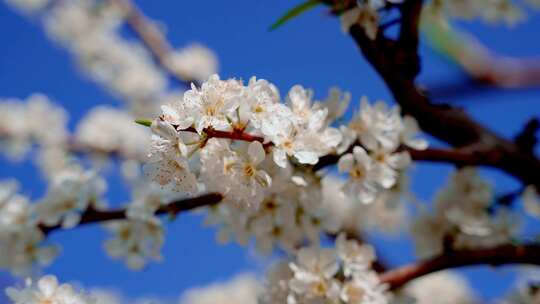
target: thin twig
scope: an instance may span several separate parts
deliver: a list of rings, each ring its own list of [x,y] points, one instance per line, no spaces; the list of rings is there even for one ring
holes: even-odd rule
[[[215,193],[211,193],[196,197],[183,199],[171,202],[162,206],[156,211],[156,215],[166,214],[175,215],[181,212],[187,211],[201,207],[214,205],[219,203],[223,198],[222,194]],[[116,220],[126,219],[126,209],[100,210],[89,208],[82,215],[78,226],[94,223],[98,223]],[[40,224],[39,226],[43,233],[47,234],[56,230],[61,229],[61,225],[50,225]]]

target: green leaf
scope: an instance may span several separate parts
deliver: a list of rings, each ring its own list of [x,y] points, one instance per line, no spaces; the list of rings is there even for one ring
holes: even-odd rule
[[[148,127],[150,127],[152,123],[152,121],[147,119],[137,119],[134,121],[138,124]]]
[[[307,1],[302,3],[298,5],[291,9],[280,18],[274,23],[270,26],[269,30],[271,31],[276,29],[281,26],[285,23],[305,12],[315,7],[321,3],[321,0],[309,0]]]

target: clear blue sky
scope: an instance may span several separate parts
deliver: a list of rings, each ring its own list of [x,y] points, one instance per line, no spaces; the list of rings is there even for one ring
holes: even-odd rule
[[[320,9],[310,12],[273,32],[266,31],[270,24],[297,1],[146,1],[137,1],[148,16],[161,21],[167,26],[169,39],[174,46],[181,46],[193,41],[200,41],[216,51],[220,60],[220,74],[224,77],[241,77],[246,79],[253,75],[270,80],[283,92],[297,83],[314,88],[317,96],[323,97],[330,86],[337,85],[352,92],[355,101],[362,95],[391,101],[389,93],[380,79],[366,63],[351,40],[340,32],[339,23]],[[163,253],[166,260],[160,264],[152,264],[142,272],[129,272],[123,264],[109,260],[102,248],[103,230],[95,226],[53,234],[53,240],[63,244],[64,249],[60,258],[44,272],[56,274],[64,281],[80,281],[83,285],[117,288],[129,296],[158,295],[174,298],[187,288],[225,279],[242,270],[260,272],[263,261],[237,245],[218,246],[214,240],[214,229],[201,227],[201,217],[196,215],[182,215],[167,227],[168,238]],[[43,92],[62,105],[71,113],[70,128],[95,104],[119,104],[113,98],[80,73],[64,50],[50,43],[36,22],[32,23],[12,11],[0,1],[0,36],[3,42],[0,51],[0,96],[24,98],[34,92]],[[456,101],[482,122],[506,136],[514,135],[526,120],[534,116],[540,116],[540,89],[526,91],[504,92],[495,91],[462,98]],[[523,56],[540,54],[540,40],[536,39],[540,25],[540,16],[532,14],[529,22],[512,30],[502,26],[464,24],[491,48],[505,55]],[[35,198],[44,192],[44,182],[33,172],[31,163],[11,164],[0,156],[0,179],[14,177],[23,182],[23,192]],[[426,48],[422,48],[424,70],[421,78],[426,85],[451,81],[461,76],[459,70]],[[420,198],[428,200],[450,171],[450,166],[421,164],[414,171],[414,189]],[[490,298],[503,292],[512,276],[506,272],[485,270],[465,271],[484,296]],[[405,240],[385,242],[379,241],[384,257],[394,265],[413,260],[411,245]],[[121,203],[129,196],[115,174],[110,172],[112,182],[109,186],[108,201]],[[489,177],[498,183],[500,191],[515,189],[515,181],[500,174],[493,174]],[[0,287],[10,280],[8,274],[0,272]]]

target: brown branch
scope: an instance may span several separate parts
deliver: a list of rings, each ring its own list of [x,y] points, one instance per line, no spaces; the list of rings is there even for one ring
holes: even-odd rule
[[[474,155],[474,161],[470,161],[469,165],[483,164],[500,169],[520,180],[525,184],[532,184],[540,188],[540,162],[531,151],[525,151],[513,142],[498,135],[475,121],[461,109],[444,105],[433,104],[425,93],[416,86],[415,79],[420,70],[420,60],[417,49],[418,21],[422,0],[408,0],[400,7],[402,16],[402,27],[398,40],[393,40],[386,37],[380,31],[375,40],[369,39],[360,25],[353,25],[350,29],[350,34],[356,42],[364,56],[381,76],[405,114],[409,114],[417,119],[422,130],[447,143],[457,148],[463,149]]]
[[[409,148],[405,148],[404,150],[409,152],[413,160],[422,161],[444,163],[449,163],[458,166],[476,166],[480,165],[485,166],[494,166],[494,159],[483,158],[481,154],[465,149],[452,149],[430,148],[423,150],[417,150]],[[314,170],[319,170],[325,167],[336,164],[341,156],[347,153],[352,153],[352,148],[356,145],[352,145],[348,150],[341,154],[332,154],[326,155],[320,158],[318,163],[314,166]]]
[[[172,47],[164,36],[160,31],[139,9],[136,5],[129,0],[107,0],[113,5],[119,8],[126,18],[126,22],[135,33],[141,40],[161,67],[171,74],[174,78],[188,86],[190,82],[195,81],[192,79],[186,79],[184,75],[168,62],[168,58],[173,51]]]
[[[190,210],[205,206],[211,206],[219,203],[223,198],[222,194],[215,193],[211,193],[192,198],[183,199],[171,202],[161,207],[156,211],[156,215],[167,214],[176,215],[181,212]],[[82,215],[80,223],[78,225],[82,225],[117,220],[126,219],[126,209],[117,209],[101,211],[93,208],[88,208]],[[55,230],[61,229],[61,225],[52,225],[52,226],[41,224],[39,226],[43,233],[47,234]]]
[[[478,265],[489,265],[496,266],[510,264],[527,264],[540,266],[540,245],[535,244],[517,246],[513,245],[506,245],[485,249],[463,250],[453,251],[442,255],[385,272],[380,277],[382,282],[389,284],[391,289],[396,289],[417,278],[428,274],[442,270],[460,267]]]

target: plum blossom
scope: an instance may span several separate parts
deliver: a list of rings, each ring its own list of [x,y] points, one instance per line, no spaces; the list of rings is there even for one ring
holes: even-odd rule
[[[162,186],[168,186],[173,190],[177,192],[182,192],[193,193],[197,191],[197,183],[196,176],[191,172],[187,157],[188,149],[180,132],[179,134],[172,125],[164,121],[157,120],[152,125],[152,129],[157,135],[152,135],[152,144],[149,159],[144,168],[145,173],[148,177]]]
[[[130,269],[139,270],[145,266],[148,260],[152,260],[158,262],[162,260],[161,249],[164,243],[164,233],[161,221],[154,217],[146,220],[134,219],[116,221],[106,224],[106,229],[114,236],[105,242],[105,250],[112,258],[117,259],[124,258],[126,264]]]
[[[40,201],[36,207],[37,218],[41,222],[50,225],[60,224],[64,228],[71,228],[77,225],[81,218],[81,214],[88,208],[99,208],[102,203],[101,198],[106,189],[106,182],[93,171],[84,171],[81,167],[73,166],[64,170],[56,176],[54,178],[44,198]]]
[[[279,262],[270,268],[261,298],[261,303],[343,303],[366,304],[382,304],[389,303],[386,285],[381,283],[376,273],[370,267],[375,258],[373,250],[366,245],[361,246],[353,240],[347,241],[344,235],[339,235],[338,240],[338,249],[333,248],[303,247],[298,250],[295,257],[288,264],[284,261]]]
[[[350,178],[344,186],[344,188],[347,194],[357,198],[361,202],[368,203],[374,200],[377,189],[376,186],[376,181],[372,175],[374,167],[374,162],[363,148],[359,146],[355,146],[352,153],[347,153],[340,158],[338,164],[338,168],[340,172],[346,172],[349,174]]]
[[[166,64],[179,73],[185,80],[195,80],[201,82],[207,79],[211,75],[217,72],[218,64],[217,57],[213,51],[206,47],[198,43],[193,43],[175,51],[168,53],[166,60]]]
[[[59,284],[58,279],[52,275],[46,275],[38,280],[35,285],[29,278],[26,282],[26,286],[22,288],[9,287],[6,289],[6,293],[12,304],[31,304],[54,303],[91,304],[98,304],[95,300],[86,293],[77,291],[70,284]]]

